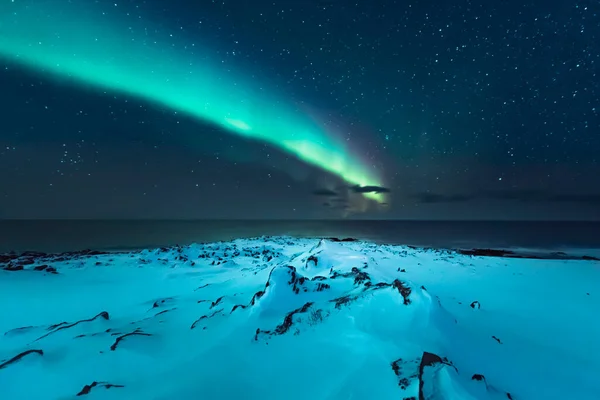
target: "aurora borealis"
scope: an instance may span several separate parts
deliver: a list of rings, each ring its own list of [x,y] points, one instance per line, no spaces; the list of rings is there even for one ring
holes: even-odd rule
[[[578,220],[599,219],[600,131],[600,9],[598,4],[530,0],[443,2],[285,0],[5,0],[0,7],[0,218],[285,219],[407,219]]]
[[[150,26],[132,18],[114,13],[103,13],[90,2],[82,1],[65,2],[61,1],[15,1],[3,4],[0,16],[0,57],[24,65],[37,71],[72,80],[78,84],[134,96],[215,124],[234,134],[265,142],[339,177],[351,185],[370,186],[381,186],[382,182],[376,171],[366,163],[341,140],[310,119],[282,94],[266,88],[242,71],[222,67],[214,60],[206,44],[197,45],[182,37],[171,45]],[[379,202],[384,202],[384,194],[368,192],[364,196]]]

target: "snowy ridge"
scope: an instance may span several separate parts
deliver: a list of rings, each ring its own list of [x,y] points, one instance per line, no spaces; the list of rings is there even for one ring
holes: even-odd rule
[[[593,280],[600,281],[599,263],[593,260],[539,260],[492,257],[352,241],[295,239],[284,237],[266,238],[119,253],[87,251],[54,255],[31,253],[0,256],[0,301],[5,305],[0,323],[0,385],[3,399],[66,399],[82,397],[93,399],[308,399],[406,399],[430,400],[594,398],[600,387],[597,381],[600,327],[588,324],[600,304]],[[547,297],[556,291],[553,279],[564,279],[567,273],[575,276],[558,297]],[[587,324],[586,333],[567,328]]]

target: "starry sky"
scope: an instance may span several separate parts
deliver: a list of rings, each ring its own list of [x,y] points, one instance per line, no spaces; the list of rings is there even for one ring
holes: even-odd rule
[[[0,218],[241,218],[494,219],[600,219],[600,75],[600,6],[597,2],[501,1],[441,1],[241,0],[127,0],[11,0],[0,3]]]

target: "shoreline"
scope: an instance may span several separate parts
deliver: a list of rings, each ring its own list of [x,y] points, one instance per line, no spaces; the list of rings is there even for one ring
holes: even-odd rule
[[[183,248],[207,246],[219,244],[229,244],[242,240],[252,241],[289,240],[313,240],[317,242],[322,240],[341,243],[355,243],[363,245],[374,245],[400,249],[404,248],[424,252],[431,251],[446,255],[454,255],[506,259],[525,259],[548,260],[579,261],[591,261],[600,262],[600,257],[591,254],[600,254],[600,249],[579,249],[575,248],[558,250],[554,249],[496,248],[454,248],[423,246],[416,246],[404,244],[382,243],[354,238],[320,237],[266,236],[242,237],[231,240],[192,243],[184,245],[131,247],[132,248],[103,248],[50,252],[39,251],[35,250],[0,252],[0,269],[11,271],[15,268],[39,260],[62,258],[67,259],[97,255],[137,253],[148,251],[159,250],[163,251]]]

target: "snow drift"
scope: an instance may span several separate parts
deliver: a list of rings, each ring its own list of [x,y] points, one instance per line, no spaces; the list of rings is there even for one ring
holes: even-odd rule
[[[53,255],[29,253],[0,256],[0,300],[4,306],[0,324],[0,381],[3,399],[66,399],[84,396],[91,399],[310,399],[552,399],[567,398],[592,399],[600,390],[597,379],[600,329],[586,321],[600,304],[590,292],[599,278],[597,261],[488,258],[460,253],[348,241],[277,238],[258,239],[118,253],[88,251]],[[586,334],[574,330],[585,323],[589,323]]]

